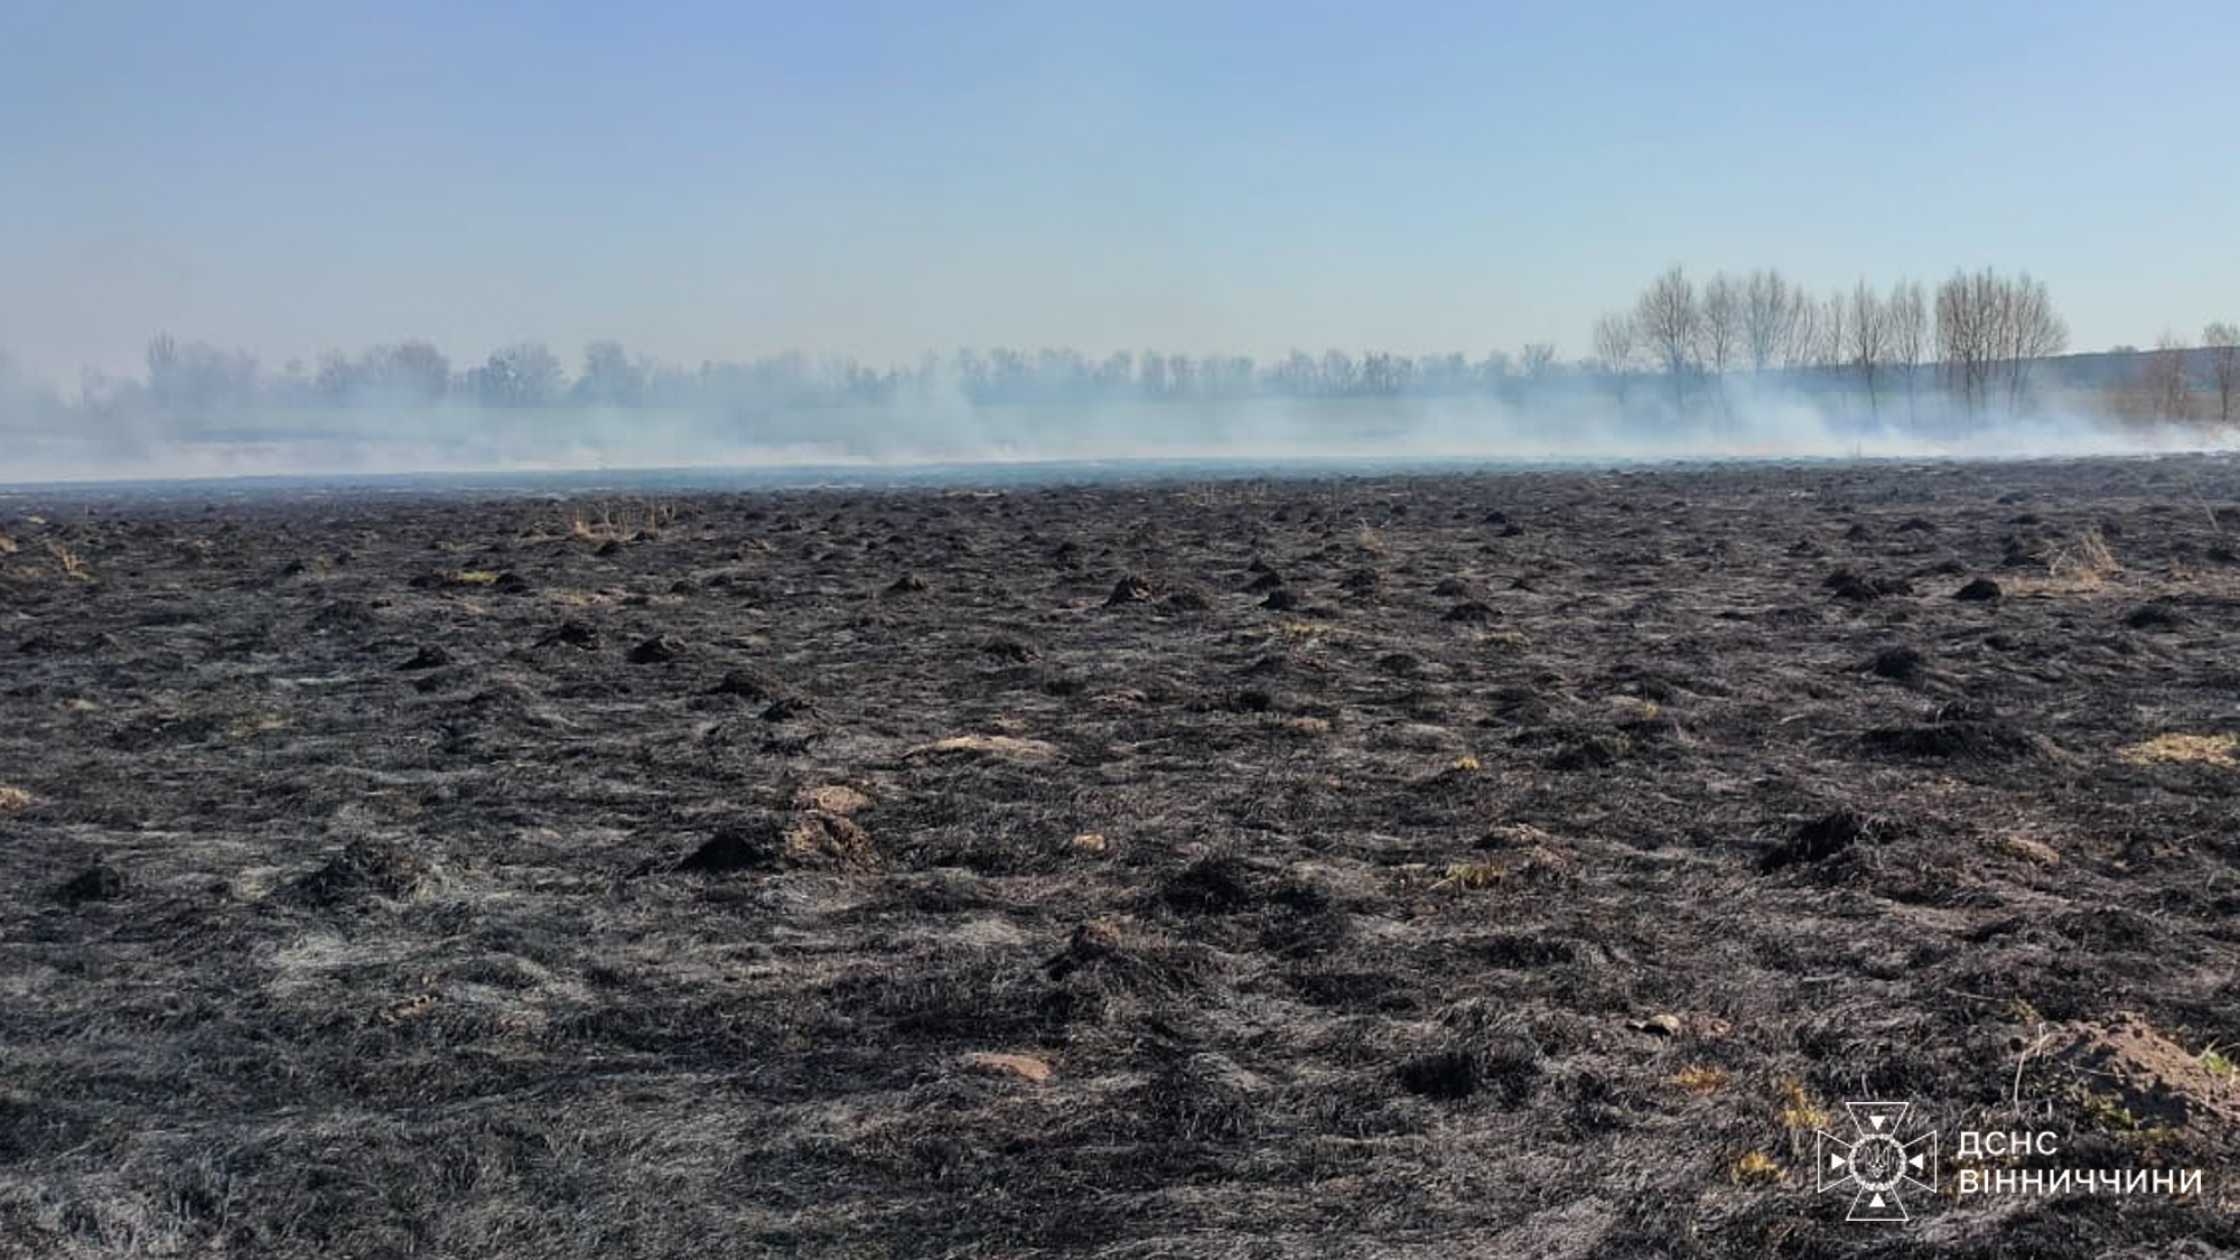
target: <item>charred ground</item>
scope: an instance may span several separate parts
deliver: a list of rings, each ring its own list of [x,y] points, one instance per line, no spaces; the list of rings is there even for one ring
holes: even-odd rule
[[[0,514],[0,1254],[1250,1254],[2117,1254],[2240,1243],[2221,1178],[2240,1136],[2240,841],[2234,837],[2240,690],[2240,466],[2196,458],[2050,464],[1758,467],[943,492],[813,491],[620,502],[283,497],[221,506],[18,495]],[[1812,1186],[1812,1132],[1862,1098],[1906,1098],[1937,1129],[2057,1130],[2063,1167],[2206,1167],[2206,1199],[1925,1200],[1908,1228],[1851,1225]]]

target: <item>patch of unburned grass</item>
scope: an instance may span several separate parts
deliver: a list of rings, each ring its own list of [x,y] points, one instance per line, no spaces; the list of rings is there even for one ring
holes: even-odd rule
[[[2123,570],[2098,528],[2087,528],[2073,544],[2056,549],[2048,564],[2049,578],[2083,589],[2094,589]]]
[[[2118,749],[2118,756],[2133,764],[2202,764],[2224,767],[2240,766],[2240,736],[2229,734],[2201,735],[2197,734],[2168,733]]]
[[[1730,1168],[1730,1177],[1737,1184],[1766,1184],[1779,1181],[1781,1176],[1780,1166],[1772,1157],[1763,1152],[1752,1151],[1738,1158]]]
[[[1640,721],[1651,721],[1660,716],[1662,709],[1656,702],[1645,698],[1627,695],[1610,696],[1609,702],[1613,710],[1623,718]]]
[[[568,523],[568,536],[583,541],[599,542],[626,540],[640,533],[656,535],[675,520],[677,510],[673,505],[648,502],[622,505],[600,504],[573,514]]]
[[[1824,1129],[1829,1122],[1829,1113],[1813,1101],[1800,1082],[1788,1080],[1781,1083],[1779,1117],[1783,1127],[1794,1133]]]
[[[1445,868],[1442,877],[1432,887],[1439,889],[1453,889],[1461,891],[1474,891],[1488,889],[1499,885],[1508,875],[1508,869],[1502,865],[1486,862],[1452,864]]]
[[[0,785],[0,814],[8,814],[22,811],[31,805],[33,798],[27,790],[17,786]]]
[[[90,568],[83,559],[70,546],[50,540],[46,548],[64,577],[74,580],[91,582],[93,578]]]
[[[1725,1071],[1716,1067],[1698,1064],[1685,1067],[1669,1078],[1669,1084],[1691,1094],[1706,1095],[1715,1093],[1724,1088],[1729,1078]]]

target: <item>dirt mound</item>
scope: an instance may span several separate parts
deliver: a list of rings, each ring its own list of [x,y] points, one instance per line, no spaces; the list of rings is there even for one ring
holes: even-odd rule
[[[1822,584],[1835,598],[1853,602],[1870,602],[1889,596],[1913,594],[1913,588],[1910,582],[1902,578],[1872,577],[1859,574],[1847,568],[1839,568],[1825,578]]]
[[[1995,602],[2001,598],[2003,591],[1996,581],[1988,578],[1976,578],[1955,591],[1953,598],[1963,602]]]
[[[1211,599],[1202,591],[1194,587],[1185,586],[1172,591],[1161,602],[1163,607],[1174,611],[1191,612],[1204,612],[1210,610],[1213,605]]]
[[[922,593],[930,589],[927,583],[915,573],[905,573],[884,589],[884,593],[890,596],[899,596]]]
[[[1023,664],[1035,658],[1036,653],[1031,646],[1017,639],[1006,636],[996,636],[983,641],[978,648],[982,654],[1006,661]]]
[[[541,647],[562,645],[588,651],[599,645],[599,633],[595,627],[583,621],[571,619],[564,622],[537,641],[536,646]]]
[[[97,860],[92,864],[51,891],[54,899],[67,905],[80,905],[92,902],[113,900],[124,895],[126,884],[123,874],[107,863]]]
[[[1277,611],[1286,611],[1295,610],[1302,606],[1303,600],[1293,591],[1287,588],[1278,588],[1268,592],[1261,604],[1264,608]]]
[[[361,602],[350,600],[338,600],[324,604],[308,618],[307,627],[315,632],[342,631],[346,632],[366,630],[378,621],[378,616],[371,608]]]
[[[1244,587],[1245,593],[1262,594],[1282,588],[1285,582],[1279,572],[1272,569],[1261,569],[1255,578]]]
[[[790,694],[780,694],[759,714],[762,721],[775,724],[813,716],[816,712],[816,703],[807,698]]]
[[[1924,656],[1916,649],[1903,644],[1886,646],[1878,650],[1865,666],[1866,671],[1884,679],[1903,682],[1913,680],[1921,674],[1924,664]]]
[[[1216,855],[1201,859],[1165,881],[1159,890],[1159,899],[1173,910],[1190,915],[1224,915],[1237,913],[1253,906],[1258,899],[1249,867],[1240,859],[1231,855]]]
[[[1441,1046],[1401,1062],[1396,1074],[1401,1087],[1411,1094],[1442,1102],[1460,1102],[1485,1092],[1500,1106],[1515,1107],[1527,1101],[1537,1089],[1543,1073],[1540,1048],[1528,1033],[1496,1023],[1472,1003],[1459,1010],[1451,1009],[1442,1019],[1450,1028]]]
[[[726,828],[718,831],[691,853],[677,863],[673,869],[680,872],[703,874],[725,874],[744,870],[765,869],[775,865],[782,848],[774,823],[753,826]]]
[[[1937,708],[1926,723],[1885,726],[1869,730],[1860,738],[1864,747],[1872,753],[1933,759],[1991,761],[2014,760],[2044,751],[2042,741],[2001,718],[1987,706],[1974,702],[1956,701]]]
[[[401,671],[423,671],[451,665],[453,659],[450,653],[439,645],[427,645],[421,647],[413,657],[397,667]]]
[[[1879,840],[1893,830],[1887,820],[1846,809],[1841,809],[1802,825],[1785,840],[1760,857],[1757,868],[1763,873],[1773,873],[1794,865],[1823,862],[1848,850],[1863,840]]]
[[[850,818],[821,808],[807,807],[789,816],[766,815],[720,829],[670,869],[676,872],[709,875],[794,869],[860,871],[877,867],[879,855],[869,833]]]
[[[663,664],[675,661],[684,655],[685,647],[682,641],[665,634],[651,637],[636,644],[628,654],[628,660],[634,664]]]
[[[1443,622],[1466,624],[1487,624],[1497,619],[1500,613],[1481,601],[1469,600],[1454,605],[1442,617]]]
[[[1631,743],[1624,735],[1593,733],[1568,739],[1546,762],[1547,769],[1562,772],[1574,772],[1614,767],[1631,750]]]
[[[1154,588],[1149,581],[1139,576],[1131,574],[1118,579],[1104,605],[1110,607],[1151,602],[1155,594]]]
[[[2111,1100],[2128,1115],[2131,1127],[2154,1125],[2172,1128],[2240,1126],[2240,1077],[2224,1062],[2191,1053],[2158,1032],[2143,1016],[2125,1011],[2102,1023],[2081,1021],[2062,1030],[2048,1057],[2074,1075],[2071,1082],[2091,1096]]]
[[[2136,608],[2124,617],[2124,625],[2136,630],[2174,630],[2187,624],[2187,617],[2166,605],[2150,603]]]
[[[787,688],[776,676],[766,671],[750,667],[729,669],[717,684],[710,688],[707,694],[733,696],[751,700],[771,700],[787,694]]]
[[[350,841],[337,856],[293,884],[296,894],[315,905],[328,906],[371,897],[402,901],[408,899],[426,887],[432,874],[427,863],[408,847],[395,841],[361,838]]]

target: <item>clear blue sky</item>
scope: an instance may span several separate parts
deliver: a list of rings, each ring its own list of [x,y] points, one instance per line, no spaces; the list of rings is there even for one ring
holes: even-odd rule
[[[462,361],[524,336],[549,340],[572,363],[582,340],[605,335],[679,362],[796,347],[898,360],[961,343],[1276,352],[1337,346],[1480,353],[1540,339],[1585,354],[1590,321],[1672,261],[1697,271],[1774,264],[1819,288],[1990,264],[2045,277],[2084,349],[2240,317],[2240,3],[2182,0],[2149,7],[2075,4],[1415,5],[1277,3],[981,4],[345,4],[0,0],[0,345],[40,373],[74,381],[80,362],[129,367],[154,330],[256,349],[266,362],[424,335]]]

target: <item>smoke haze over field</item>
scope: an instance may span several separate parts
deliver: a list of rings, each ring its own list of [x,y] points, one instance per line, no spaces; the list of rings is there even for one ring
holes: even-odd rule
[[[1757,397],[1716,416],[1621,411],[1592,392],[1568,391],[1517,404],[1483,398],[1289,400],[1264,398],[1178,404],[1122,403],[918,408],[905,404],[778,413],[741,428],[723,417],[674,409],[390,409],[368,406],[314,415],[246,415],[220,431],[171,431],[158,421],[106,436],[49,429],[0,431],[8,452],[0,482],[244,476],[718,467],[876,470],[922,464],[1137,460],[1388,462],[1415,459],[1566,462],[1721,458],[1990,457],[2145,453],[2230,446],[2230,430],[2204,426],[2122,426],[2101,415],[2047,408],[2024,417],[1943,416],[1943,423],[1874,420],[1801,395]]]
[[[0,11],[0,357],[0,478],[449,467],[1353,452],[1575,457],[1954,450],[1997,454],[2218,442],[2215,356],[2043,371],[2032,397],[2000,384],[1998,350],[1961,341],[1964,406],[1893,404],[1877,389],[1934,371],[1858,338],[1861,294],[1887,312],[1961,269],[2028,266],[2060,304],[2067,349],[2199,341],[2240,314],[2240,255],[2222,247],[2240,175],[2214,140],[2240,112],[2240,10],[2185,0],[2150,24],[2120,11],[2001,4],[1845,13],[1771,4],[1525,12],[1437,0],[1402,13],[1247,2],[1038,12],[1005,5],[649,6],[625,22],[572,0],[518,13],[428,5],[75,5],[33,0]],[[1688,380],[1743,375],[1717,336],[1657,346],[1630,294],[1679,259],[1699,283],[1786,267],[1838,335],[1712,390]],[[996,346],[1096,346],[1090,356],[1013,367]]]

